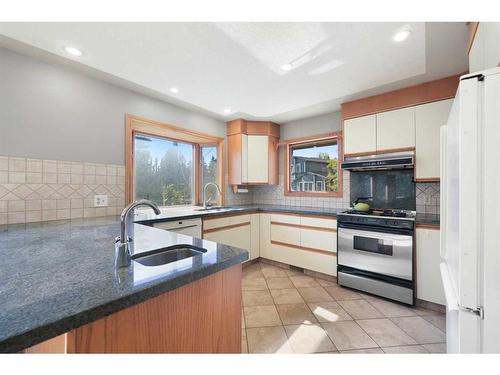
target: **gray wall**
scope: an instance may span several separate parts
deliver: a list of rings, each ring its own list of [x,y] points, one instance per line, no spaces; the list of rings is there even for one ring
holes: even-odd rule
[[[0,47],[0,155],[62,160],[117,164],[124,164],[124,114],[128,113],[219,136],[225,136],[225,122],[166,103],[86,76],[67,68],[47,63]]]
[[[286,123],[281,126],[281,139],[285,140],[323,134],[333,132],[340,131],[342,127],[341,124],[341,113],[339,111],[322,115]]]

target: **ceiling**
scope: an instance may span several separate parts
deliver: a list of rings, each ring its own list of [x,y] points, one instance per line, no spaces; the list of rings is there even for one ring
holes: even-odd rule
[[[466,52],[467,26],[463,23],[0,23],[0,45],[70,65],[100,78],[155,97],[223,119],[242,118],[270,120],[282,123],[338,110],[342,102],[463,72],[468,68]],[[410,28],[411,34],[405,41],[397,43],[391,39],[400,28]],[[81,57],[70,57],[64,50],[64,46],[75,46],[84,53]],[[292,70],[282,70],[283,64],[291,64]],[[179,88],[177,95],[170,92],[172,87]],[[226,108],[232,109],[230,114],[223,113]]]

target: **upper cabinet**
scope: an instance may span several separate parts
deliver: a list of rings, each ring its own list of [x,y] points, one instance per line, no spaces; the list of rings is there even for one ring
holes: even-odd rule
[[[227,153],[228,167],[228,184],[233,185],[258,184],[278,184],[278,161],[279,125],[271,122],[267,122],[247,121],[242,119],[227,122],[227,135],[228,149]]]
[[[424,182],[427,181],[438,181],[440,177],[440,127],[446,124],[452,105],[454,99],[449,99],[421,105],[415,107],[416,132],[415,177],[416,181]]]
[[[370,115],[347,120],[344,121],[344,154],[349,154],[372,153],[376,151],[377,133],[376,124],[376,115]]]
[[[400,149],[415,148],[415,107],[409,107],[396,110],[379,113],[376,116],[377,151],[396,151]]]

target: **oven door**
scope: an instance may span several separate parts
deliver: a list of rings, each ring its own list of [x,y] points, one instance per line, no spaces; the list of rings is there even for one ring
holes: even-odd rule
[[[338,224],[338,264],[344,266],[375,273],[412,281],[413,272],[413,231],[407,230],[347,224]]]

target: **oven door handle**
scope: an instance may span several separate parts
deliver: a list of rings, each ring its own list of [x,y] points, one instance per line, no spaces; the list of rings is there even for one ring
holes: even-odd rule
[[[400,235],[413,236],[413,230],[409,229],[395,228],[384,227],[380,227],[368,225],[362,225],[343,223],[337,223],[338,229],[341,228],[363,232],[374,232],[392,234]]]

